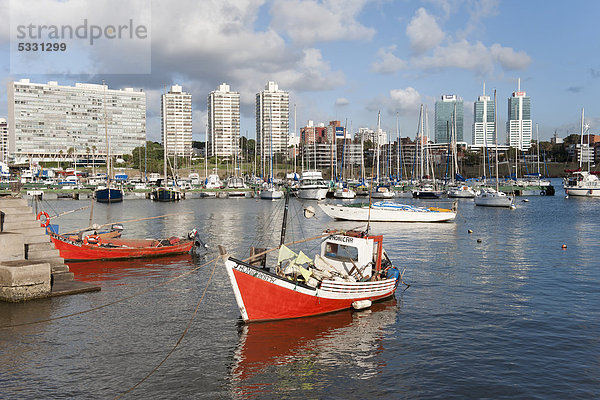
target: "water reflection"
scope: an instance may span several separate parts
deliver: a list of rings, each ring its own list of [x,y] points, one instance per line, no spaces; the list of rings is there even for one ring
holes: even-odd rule
[[[234,392],[243,397],[250,397],[254,394],[267,392],[280,394],[289,390],[300,388],[311,390],[328,385],[327,379],[337,379],[331,374],[342,366],[344,378],[351,379],[367,379],[379,374],[386,365],[380,356],[384,349],[384,337],[389,334],[388,330],[396,323],[398,308],[396,298],[380,303],[375,303],[370,310],[360,312],[346,311],[315,317],[242,325],[240,329],[240,340],[234,356],[234,365],[231,371],[231,375]],[[273,373],[279,374],[278,380],[273,380]]]
[[[149,277],[162,275],[161,271],[173,269],[182,270],[195,266],[192,256],[188,254],[182,254],[173,256],[154,258],[123,260],[71,262],[67,263],[71,272],[73,272],[75,279],[87,282],[101,282],[118,280],[129,277]]]

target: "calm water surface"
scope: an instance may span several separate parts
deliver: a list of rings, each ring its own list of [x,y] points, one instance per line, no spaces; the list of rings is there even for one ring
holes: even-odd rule
[[[209,284],[213,263],[185,277],[128,300],[93,312],[40,324],[0,330],[0,398],[112,398],[131,388],[160,363],[181,336],[208,282],[208,288],[197,315],[180,346],[154,374],[124,398],[239,398],[243,399],[404,398],[600,398],[600,200],[567,198],[558,189],[556,197],[531,197],[514,211],[476,207],[471,200],[460,201],[457,221],[447,224],[373,224],[371,232],[384,234],[384,245],[393,261],[403,269],[411,288],[365,312],[346,312],[298,320],[242,325],[223,264],[217,265]],[[223,244],[234,256],[247,256],[249,247],[278,243],[282,203],[249,199],[189,199],[172,205],[134,199],[117,205],[94,204],[94,222],[101,223],[179,212],[177,217],[126,224],[126,237],[155,237],[181,235],[195,227],[203,232],[211,250],[207,256],[194,260],[187,256],[141,261],[71,264],[77,279],[101,284],[100,292],[13,304],[0,303],[0,326],[56,317],[100,306],[171,279],[202,264],[216,255],[216,245]],[[324,228],[351,228],[359,224],[332,221],[318,209],[316,218],[308,220],[299,217],[300,201],[291,199],[289,241],[317,234]],[[88,224],[88,210],[62,217],[61,232]],[[48,212],[84,207],[89,201],[58,200],[43,203]],[[319,244],[314,241],[301,248],[314,254]],[[425,204],[410,198],[397,202]]]

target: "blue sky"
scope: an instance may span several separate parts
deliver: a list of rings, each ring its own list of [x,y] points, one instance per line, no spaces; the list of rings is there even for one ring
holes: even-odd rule
[[[193,95],[194,119],[194,139],[203,140],[206,115],[206,95],[224,81],[241,94],[242,108],[241,134],[255,137],[254,96],[270,80],[277,81],[281,89],[290,91],[291,110],[296,103],[298,129],[310,119],[318,123],[336,119],[351,122],[353,128],[376,125],[378,109],[382,114],[382,128],[395,131],[395,115],[399,112],[402,135],[415,137],[420,103],[429,108],[430,126],[433,126],[434,102],[443,94],[457,94],[465,100],[465,140],[471,140],[472,104],[481,93],[484,80],[489,95],[495,88],[498,94],[500,139],[505,128],[507,99],[516,88],[517,78],[521,77],[521,87],[532,98],[532,118],[539,126],[540,138],[547,141],[556,131],[561,136],[578,131],[581,107],[586,107],[586,121],[596,133],[600,122],[599,104],[595,101],[600,83],[600,42],[595,28],[600,11],[600,3],[592,1],[552,2],[543,1],[443,0],[408,1],[358,0],[305,1],[301,0],[171,1],[129,0],[130,9],[150,8],[152,18],[152,74],[89,74],[83,75],[11,74],[8,51],[10,33],[5,23],[1,29],[0,58],[0,116],[7,115],[5,82],[27,77],[35,82],[58,81],[62,84],[105,81],[112,87],[136,87],[147,91],[148,139],[158,140],[160,129],[159,98],[165,87],[177,82]],[[28,6],[35,15],[36,3],[51,5],[51,0],[27,0]],[[104,62],[118,63],[109,50],[99,58]],[[63,20],[78,18],[74,11],[62,16]],[[0,0],[0,8],[9,10],[9,1]],[[114,9],[93,12],[113,16]],[[67,10],[72,0],[59,2]],[[294,127],[292,114],[289,128]]]

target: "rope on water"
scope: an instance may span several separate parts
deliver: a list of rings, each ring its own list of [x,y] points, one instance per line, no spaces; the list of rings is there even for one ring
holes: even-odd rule
[[[218,261],[224,256],[219,256],[214,259],[214,265],[209,278],[202,294],[184,330],[175,344],[159,364],[154,367],[150,372],[134,385],[127,390],[114,397],[114,399],[118,399],[132,391],[140,385],[156,372],[166,361],[170,357],[180,344],[186,335],[190,327],[196,316],[200,306],[212,280]]]
[[[137,292],[133,294],[90,309],[85,310],[74,313],[52,318],[41,320],[17,324],[2,326],[0,326],[0,329],[5,329],[19,327],[54,321],[80,315],[101,309],[133,298],[151,291],[155,289],[182,278],[198,270],[214,261],[216,262],[219,258],[218,256],[193,269],[161,283]]]

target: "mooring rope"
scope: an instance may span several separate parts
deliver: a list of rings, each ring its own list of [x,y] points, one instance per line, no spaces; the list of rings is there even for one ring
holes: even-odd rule
[[[219,258],[218,256],[193,269],[161,283],[135,293],[129,296],[124,297],[96,307],[78,312],[57,317],[17,324],[12,325],[0,326],[0,329],[5,329],[18,327],[54,321],[88,313],[94,311],[122,302],[146,293],[172,282],[180,279],[198,270],[214,261],[216,262]]]
[[[156,372],[166,361],[170,357],[180,344],[186,335],[190,327],[196,316],[200,306],[206,294],[210,284],[219,261],[223,256],[219,256],[214,259],[214,265],[209,278],[202,294],[186,326],[186,327],[175,344],[162,360],[150,372],[134,385],[127,390],[114,397],[114,399],[118,399],[132,391],[140,385]]]

